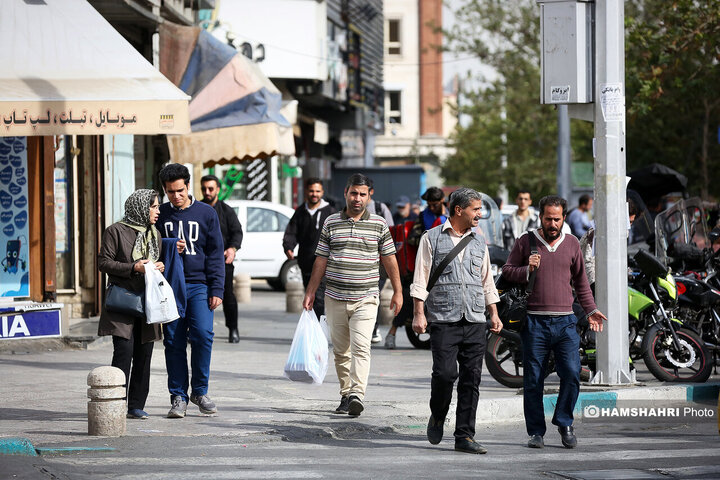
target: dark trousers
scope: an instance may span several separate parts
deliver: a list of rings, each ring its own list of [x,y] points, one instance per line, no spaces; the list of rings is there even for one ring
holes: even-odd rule
[[[431,384],[430,410],[435,420],[445,420],[451,403],[454,381],[458,379],[457,391],[456,424],[454,435],[456,439],[469,437],[473,438],[475,434],[475,425],[483,358],[486,347],[486,323],[471,323],[464,320],[452,323],[430,323],[431,346],[433,361]]]
[[[576,317],[572,315],[558,316],[528,315],[526,325],[521,333],[523,345],[524,387],[524,411],[527,433],[531,435],[544,435],[546,431],[543,396],[544,390],[544,380],[550,351],[554,352],[556,371],[560,379],[560,387],[552,423],[558,426],[570,426],[573,422],[573,411],[578,398],[580,381],[579,376],[581,368],[579,350],[580,337],[576,329]]]
[[[320,283],[317,290],[315,295],[315,299],[313,305],[313,309],[318,319],[320,318],[320,316],[325,314],[325,305],[324,301],[326,285],[325,279],[323,278]],[[312,268],[307,271],[301,269],[302,276],[303,282],[304,287],[307,288],[309,281],[310,281]]]
[[[233,287],[234,265],[232,264],[225,264],[225,279],[223,299],[223,311],[225,318],[226,327],[231,330],[237,329],[238,319],[238,306]]]
[[[117,336],[113,336],[113,355],[111,365],[120,369],[124,372],[126,380],[128,410],[137,409],[144,409],[149,390],[150,368],[154,342],[141,343],[141,331],[143,319],[136,319],[131,338],[127,339]]]

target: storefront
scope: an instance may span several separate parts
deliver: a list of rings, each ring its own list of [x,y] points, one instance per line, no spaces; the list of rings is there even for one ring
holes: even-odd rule
[[[95,263],[102,230],[118,216],[118,205],[136,185],[120,180],[135,176],[132,154],[139,135],[189,133],[188,98],[148,62],[84,0],[46,2],[5,1],[0,22],[0,116],[0,246],[6,250],[0,268],[0,340],[63,335],[70,317],[97,315],[104,289]]]

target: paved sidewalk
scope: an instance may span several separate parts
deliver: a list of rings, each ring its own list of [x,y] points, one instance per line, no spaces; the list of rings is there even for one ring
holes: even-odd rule
[[[284,313],[284,295],[266,290],[255,289],[252,304],[240,305],[240,344],[229,344],[222,314],[217,313],[209,395],[218,404],[219,412],[215,417],[203,416],[192,403],[185,419],[165,419],[169,407],[162,342],[156,342],[152,365],[151,387],[146,409],[150,416],[149,420],[127,420],[127,437],[219,435],[244,436],[260,441],[269,435],[296,436],[331,436],[336,433],[331,426],[341,417],[332,413],[339,401],[338,384],[331,359],[325,383],[319,386],[291,382],[282,375],[298,315]],[[3,407],[0,411],[0,436],[26,438],[36,446],[47,446],[88,444],[92,438],[87,436],[87,373],[95,367],[110,364],[112,343],[103,339],[90,345],[87,350],[57,350],[32,353],[0,354],[0,367],[3,371],[0,392]],[[378,345],[373,348],[372,367],[366,399],[366,412],[357,420],[340,428],[356,428],[359,422],[363,429],[378,432],[408,430],[423,432],[429,415],[431,357],[429,352],[412,348],[403,332],[399,330],[397,338],[398,350],[389,351]],[[515,391],[497,383],[486,372],[481,385],[478,423],[522,422],[522,397]],[[638,388],[625,389],[634,398],[665,398],[678,400],[694,394],[685,387]],[[625,398],[628,393],[582,394],[601,395],[605,402]],[[702,395],[717,395],[717,382],[710,391],[704,390]],[[639,374],[640,379],[659,386],[647,375]],[[547,396],[546,407],[552,409],[553,397]],[[446,432],[452,432],[451,417]]]

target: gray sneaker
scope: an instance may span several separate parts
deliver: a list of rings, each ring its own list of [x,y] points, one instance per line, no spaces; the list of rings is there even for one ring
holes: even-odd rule
[[[184,418],[186,413],[187,404],[181,396],[177,395],[173,397],[172,404],[171,408],[167,415],[168,418]]]
[[[387,334],[386,338],[385,339],[385,348],[388,349],[395,349],[396,347],[395,339],[395,335],[391,334]]]
[[[217,408],[214,402],[206,395],[190,395],[190,401],[198,406],[201,413],[206,414],[213,414],[217,413]]]

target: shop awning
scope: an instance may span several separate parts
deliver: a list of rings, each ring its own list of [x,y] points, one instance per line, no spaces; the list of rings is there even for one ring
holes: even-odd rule
[[[293,115],[287,111],[295,107],[296,103],[283,107],[280,92],[253,62],[229,46],[198,27],[185,27],[165,22],[160,27],[161,62],[160,70],[186,93],[193,96],[189,106],[192,134],[167,136],[171,160],[178,163],[194,163],[209,166],[281,154],[295,154],[291,122],[285,117]]]
[[[188,96],[169,81],[129,43],[85,0],[42,1],[38,0],[8,0],[3,2],[0,20],[0,136],[54,135],[59,134],[153,134],[189,132]]]

